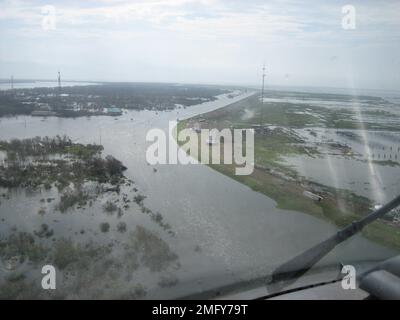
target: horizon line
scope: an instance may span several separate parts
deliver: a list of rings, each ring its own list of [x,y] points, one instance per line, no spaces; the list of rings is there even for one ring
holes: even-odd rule
[[[204,82],[195,82],[155,81],[126,81],[104,80],[81,80],[65,79],[60,82],[74,82],[101,83],[132,83],[165,84],[172,84],[195,85],[222,86],[245,87],[254,87],[254,89],[258,88],[259,84],[254,83],[248,84],[228,83],[222,82],[218,83]],[[278,87],[301,88],[311,88],[328,89],[351,90],[381,91],[394,92],[400,93],[400,89],[388,89],[368,88],[346,87],[329,86],[307,85],[299,85],[277,84],[270,84],[266,86],[266,90],[268,90],[268,87]],[[25,83],[22,81],[31,82],[37,82],[41,81],[46,82],[58,82],[58,79],[24,78],[13,78],[14,85],[19,81]],[[0,83],[4,83],[11,82],[10,78],[0,78]],[[18,89],[24,89],[23,87]]]

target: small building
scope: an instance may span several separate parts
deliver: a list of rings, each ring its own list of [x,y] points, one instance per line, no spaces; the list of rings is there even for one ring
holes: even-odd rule
[[[110,106],[112,107],[106,108],[106,113],[110,115],[115,116],[122,115],[122,113],[121,109],[114,106]]]
[[[57,114],[57,113],[53,111],[40,110],[36,110],[31,113],[32,116],[45,116],[43,117],[50,116],[56,116]]]
[[[323,197],[317,194],[305,190],[304,192],[303,190],[303,195],[315,201],[321,202],[323,199]]]
[[[41,104],[37,104],[37,108],[30,114],[33,116],[53,116],[57,115],[57,113],[53,111],[53,109],[47,104],[39,103]]]

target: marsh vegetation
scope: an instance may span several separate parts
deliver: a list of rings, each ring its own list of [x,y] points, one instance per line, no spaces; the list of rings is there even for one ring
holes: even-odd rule
[[[4,160],[0,166],[0,185],[3,201],[12,201],[22,193],[28,193],[38,202],[37,217],[33,217],[38,223],[26,228],[22,225],[16,225],[0,236],[0,270],[7,272],[0,272],[0,298],[13,299],[24,298],[67,298],[77,296],[91,298],[106,298],[118,296],[122,298],[143,298],[147,293],[147,289],[132,274],[139,269],[151,274],[156,287],[159,275],[166,270],[170,272],[179,268],[178,256],[158,233],[139,224],[140,216],[144,213],[148,220],[156,225],[161,232],[168,231],[164,236],[173,236],[172,228],[163,221],[163,216],[158,212],[154,212],[145,205],[146,196],[142,194],[132,180],[124,176],[125,167],[122,162],[111,156],[102,157],[103,147],[98,145],[73,143],[71,139],[65,136],[57,136],[53,138],[14,139],[7,141],[0,141],[0,149],[5,155]],[[45,264],[53,264],[61,274],[62,288],[55,293],[44,292],[32,276],[32,272],[40,272],[40,268]],[[85,215],[79,216],[89,208],[87,217],[95,221],[96,215],[100,221],[96,227],[86,221],[81,224],[80,219],[85,220]],[[69,220],[73,214],[79,228],[73,233]],[[3,217],[1,222],[7,225],[12,223]],[[110,239],[108,235],[118,235],[117,240]],[[114,250],[123,238],[124,245]],[[126,221],[130,221],[129,227]]]
[[[255,133],[254,151],[255,159],[255,168],[253,174],[246,176],[235,175],[235,165],[223,164],[210,166],[223,173],[276,200],[279,208],[299,211],[313,215],[331,222],[339,226],[343,226],[371,211],[374,206],[374,201],[351,190],[323,184],[303,176],[294,166],[286,162],[286,158],[324,159],[324,156],[350,159],[361,162],[376,163],[380,165],[396,166],[400,163],[394,155],[391,162],[387,159],[383,162],[372,158],[374,154],[369,154],[367,158],[363,158],[348,144],[324,137],[325,129],[335,128],[340,136],[344,136],[363,145],[364,141],[355,131],[339,131],[346,129],[367,130],[372,128],[379,131],[393,130],[398,131],[399,125],[389,121],[367,121],[360,124],[356,112],[361,112],[366,116],[373,114],[388,118],[393,118],[392,112],[375,110],[382,104],[392,105],[381,98],[369,97],[353,97],[342,95],[271,92],[266,93],[267,97],[262,104],[258,94],[220,109],[182,121],[178,125],[178,130],[195,127],[201,124],[201,128],[218,129],[253,128]],[[367,227],[363,234],[369,238],[389,246],[400,248],[400,226],[393,221],[381,220]],[[360,100],[366,102],[361,111],[350,108],[345,109],[335,106],[339,104],[358,105]],[[305,192],[311,192],[321,197],[323,201],[316,201],[305,196]],[[221,140],[221,158],[223,158],[223,140]],[[394,152],[395,146],[389,148]]]

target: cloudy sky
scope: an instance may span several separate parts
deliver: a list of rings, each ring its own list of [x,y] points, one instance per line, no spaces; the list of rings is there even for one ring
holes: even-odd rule
[[[260,82],[261,68],[265,61],[267,71],[267,85],[283,85],[345,87],[400,90],[400,1],[303,1],[282,0],[278,1],[192,0],[132,0],[40,1],[0,0],[0,78],[35,78],[48,79],[55,78],[59,69],[64,79],[85,80],[169,82],[233,84],[256,84]],[[352,5],[355,9],[355,29],[344,29],[342,21],[346,14],[342,12],[343,5]]]

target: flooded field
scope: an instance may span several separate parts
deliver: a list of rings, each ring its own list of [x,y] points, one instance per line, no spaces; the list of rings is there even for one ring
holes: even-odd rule
[[[192,118],[184,122],[181,127],[194,128],[200,124],[205,128],[253,128],[255,132],[255,171],[248,177],[239,177],[234,175],[231,166],[225,165],[212,166],[217,170],[276,200],[280,208],[295,210],[310,214],[332,222],[339,226],[343,226],[357,219],[377,206],[391,200],[400,193],[399,175],[400,163],[400,138],[397,115],[400,105],[379,96],[373,96],[276,91],[268,91],[262,104],[257,94],[253,96],[227,107]],[[374,224],[365,234],[376,241],[400,247],[399,213],[393,212],[384,219]],[[318,203],[309,198],[310,194],[322,200]]]
[[[378,203],[383,203],[389,201],[398,195],[400,191],[400,132],[380,131],[338,130],[319,128],[295,130],[302,138],[319,149],[321,155],[313,158],[305,156],[284,158],[285,162],[292,166],[302,175],[310,179],[323,184],[351,190]],[[333,144],[347,147],[351,152],[344,155],[340,150],[326,147]]]
[[[282,162],[292,167],[301,175],[316,182],[338,188],[348,189],[368,198],[379,204],[389,201],[400,193],[400,113],[399,94],[380,92],[375,92],[376,96],[352,96],[328,94],[314,94],[297,92],[288,95],[282,94],[272,94],[273,97],[264,99],[267,107],[271,104],[288,107],[286,112],[302,116],[304,120],[302,127],[294,126],[290,128],[291,133],[296,135],[304,144],[318,151],[312,157],[308,155],[284,156]]]

